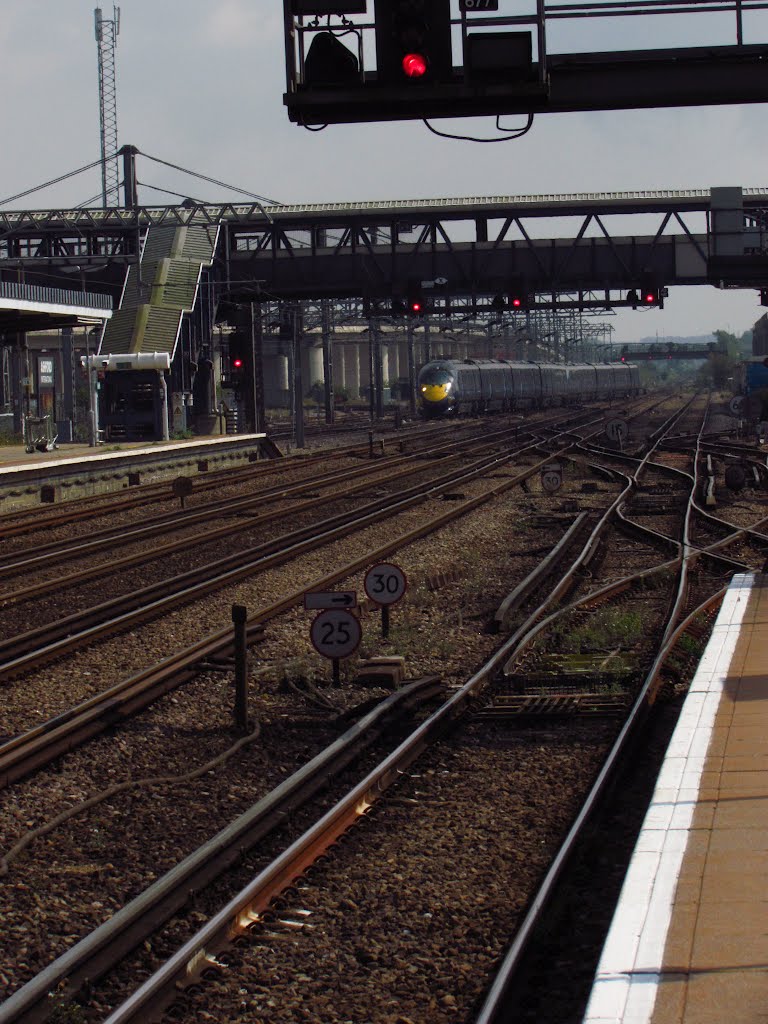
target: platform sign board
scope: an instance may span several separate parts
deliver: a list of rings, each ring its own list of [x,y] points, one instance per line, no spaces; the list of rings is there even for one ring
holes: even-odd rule
[[[541,472],[541,485],[543,490],[548,493],[555,493],[562,485],[562,467],[557,462],[544,466]]]
[[[173,495],[180,499],[180,503],[182,510],[185,506],[185,498],[191,495],[194,490],[194,485],[192,479],[186,476],[181,476],[176,478],[172,481],[171,488]]]
[[[628,435],[628,424],[626,420],[618,418],[614,418],[607,421],[605,432],[609,440],[621,444],[625,441]]]
[[[361,625],[357,617],[346,609],[325,609],[311,623],[311,641],[318,653],[327,658],[336,660],[348,657],[356,650],[360,643],[362,635]]]
[[[352,608],[357,606],[357,593],[354,591],[345,591],[343,592],[308,592],[304,594],[304,608],[308,610],[317,609],[335,609],[333,608],[345,609]]]
[[[392,563],[382,563],[373,567],[367,572],[364,583],[364,587],[366,594],[371,600],[380,605],[389,605],[394,604],[401,600],[407,590],[407,580],[404,572],[400,567]]]
[[[54,359],[46,357],[40,357],[38,363],[39,383],[41,387],[54,387]]]

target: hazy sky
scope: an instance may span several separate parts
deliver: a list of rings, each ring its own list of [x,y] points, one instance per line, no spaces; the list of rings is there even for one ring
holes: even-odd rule
[[[693,188],[721,185],[765,186],[765,106],[694,108],[537,116],[533,129],[519,141],[487,146],[437,138],[419,122],[333,126],[315,134],[290,123],[281,102],[285,84],[282,2],[275,0],[122,0],[117,53],[117,94],[119,143],[281,202],[329,201]],[[93,0],[0,0],[1,94],[0,201],[97,159],[100,153],[97,56]],[[625,312],[610,318],[617,340],[629,341],[650,335],[701,335],[721,327],[739,334],[763,314],[756,292],[700,288],[672,289],[664,310]],[[236,194],[138,158],[139,182],[211,201],[236,198]],[[97,169],[5,206],[5,210],[77,204],[101,193]],[[702,41],[733,43],[731,20],[702,20]],[[471,134],[493,134],[492,119],[437,122],[437,126]],[[599,48],[579,24],[572,38],[558,39],[552,50]],[[768,41],[768,18],[747,22],[747,43]],[[140,201],[155,205],[176,201],[174,196],[140,187]],[[668,33],[663,45],[681,42],[670,34],[674,19],[652,19]],[[112,18],[113,6],[103,3],[103,15]],[[637,38],[640,19],[628,19]],[[658,26],[648,32],[658,46]],[[508,127],[522,119],[507,118]]]

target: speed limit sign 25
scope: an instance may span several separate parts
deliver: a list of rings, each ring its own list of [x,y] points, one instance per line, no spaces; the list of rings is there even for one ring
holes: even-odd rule
[[[311,641],[316,650],[326,658],[339,659],[348,657],[356,650],[360,643],[362,634],[360,622],[355,615],[345,609],[329,609],[320,613],[311,624]]]

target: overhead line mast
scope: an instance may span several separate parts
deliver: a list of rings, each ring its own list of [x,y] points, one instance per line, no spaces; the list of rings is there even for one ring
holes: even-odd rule
[[[101,8],[95,8],[95,33],[98,49],[101,157],[102,167],[102,201],[105,208],[119,206],[119,176],[116,95],[116,44],[119,31],[120,9],[113,5],[113,16],[112,21],[103,17]]]

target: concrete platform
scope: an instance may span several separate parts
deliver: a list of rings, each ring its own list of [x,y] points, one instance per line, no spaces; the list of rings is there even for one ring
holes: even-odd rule
[[[0,514],[39,504],[85,497],[134,485],[219,469],[276,453],[274,445],[264,433],[256,434],[222,435],[183,441],[123,443],[118,447],[63,444],[53,451],[28,453],[23,446],[0,446]]]
[[[744,574],[733,579],[678,722],[636,848],[600,962],[584,1024],[756,1024],[768,1021],[768,575]]]

